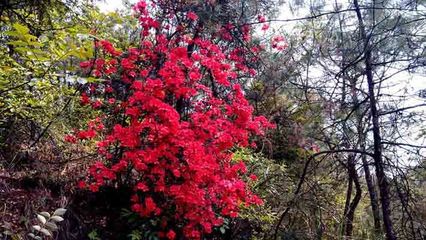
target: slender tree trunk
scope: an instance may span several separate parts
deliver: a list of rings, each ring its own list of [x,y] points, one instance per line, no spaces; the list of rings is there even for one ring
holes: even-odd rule
[[[347,191],[345,207],[344,212],[344,220],[342,229],[342,236],[345,236],[345,239],[350,239],[352,235],[353,231],[353,223],[355,212],[361,198],[362,191],[358,175],[356,171],[356,154],[351,154],[348,158],[347,164],[348,178],[348,187]],[[342,88],[341,107],[343,111],[347,108],[346,99],[347,91],[351,91],[352,95],[353,105],[356,109],[355,114],[358,114],[359,109],[356,92],[356,81],[348,77],[346,72],[343,70],[342,79]],[[341,50],[341,69],[344,69],[347,64],[348,64],[346,55],[345,46],[346,43],[343,34],[343,29],[344,21],[338,13],[339,20],[340,34],[340,39],[339,43]],[[343,128],[345,133],[345,137],[346,147],[352,145],[350,137],[352,131],[348,128],[345,121]],[[351,197],[353,189],[353,182],[355,185],[355,195],[351,203]],[[357,123],[357,129],[362,125],[362,121]],[[337,12],[338,9],[338,5],[336,0],[335,1],[335,6]],[[346,84],[346,83],[349,83],[349,90]],[[357,148],[358,143],[354,148]]]
[[[350,160],[349,158],[348,160],[348,164],[347,168],[348,174],[348,186],[346,190],[346,194],[345,207],[343,211],[343,222],[341,231],[342,236],[345,235],[346,229],[347,220],[346,219],[348,215],[349,209],[349,207],[351,203],[352,194],[353,186],[353,181],[352,176],[349,172],[349,164]],[[349,156],[350,159],[352,156]]]
[[[360,34],[364,41],[364,50],[365,72],[367,79],[371,113],[372,117],[374,149],[374,162],[380,193],[384,226],[387,240],[395,240],[396,238],[394,233],[391,215],[391,211],[389,191],[389,186],[384,169],[382,153],[381,137],[378,112],[374,89],[373,70],[371,60],[371,49],[368,37],[367,36],[359,5],[358,0],[354,0],[354,4],[358,22]]]
[[[348,173],[348,187],[347,191],[345,208],[344,213],[344,218],[342,230],[342,234],[345,239],[350,239],[352,235],[353,231],[353,223],[356,209],[360,201],[362,195],[362,191],[358,175],[356,171],[355,159],[355,155],[350,155],[348,159],[348,163],[347,167]],[[355,185],[355,195],[351,202],[351,197],[353,189],[353,185]]]
[[[350,240],[353,232],[353,224],[355,212],[358,205],[360,201],[362,194],[361,186],[360,184],[358,175],[356,171],[356,168],[354,160],[354,156],[353,156],[348,166],[348,172],[355,185],[355,195],[350,205],[346,214],[345,223],[345,238]]]
[[[351,160],[348,160],[348,183],[347,188],[345,205],[343,215],[343,223],[341,231],[342,236],[345,235],[346,230],[347,226],[347,215],[349,211],[353,188],[353,181],[352,176],[353,175],[349,174],[349,161]],[[351,158],[352,156],[348,157]]]
[[[374,225],[374,230],[377,237],[381,234],[380,213],[379,205],[377,197],[377,194],[373,181],[369,167],[369,164],[367,160],[367,156],[363,155],[361,158],[367,187],[369,194],[373,217]],[[365,140],[362,140],[361,150],[365,152]],[[359,134],[362,135],[363,133]]]
[[[365,178],[366,183],[369,194],[370,202],[372,210],[374,226],[374,231],[376,236],[378,236],[382,233],[381,228],[380,212],[376,189],[375,188],[366,155],[361,155],[361,159],[364,172]],[[365,128],[364,121],[364,115],[357,95],[356,86],[356,79],[350,80],[352,96],[352,100],[357,109],[355,113],[357,121],[357,129],[360,148],[361,151],[366,151],[366,137],[365,139],[366,134],[364,128]]]

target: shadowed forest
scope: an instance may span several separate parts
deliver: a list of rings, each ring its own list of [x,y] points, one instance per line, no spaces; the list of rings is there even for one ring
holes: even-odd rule
[[[127,239],[136,240],[215,240],[302,240],[306,239],[347,240],[365,239],[380,240],[426,240],[426,0],[132,0],[0,0],[0,240],[38,239],[81,240]]]

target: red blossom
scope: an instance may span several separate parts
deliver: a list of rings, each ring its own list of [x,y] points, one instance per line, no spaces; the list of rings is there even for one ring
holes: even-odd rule
[[[76,143],[77,141],[76,137],[72,135],[66,135],[64,139],[66,142],[72,143]]]
[[[109,104],[114,104],[116,101],[116,99],[114,98],[109,98],[108,101]]]
[[[97,100],[92,103],[92,107],[95,109],[99,108],[103,105],[102,101],[98,99],[99,100]]]
[[[261,15],[257,15],[259,16],[257,17],[259,22],[262,23],[266,21],[266,17]]]
[[[282,36],[274,36],[271,40],[271,44],[272,48],[276,49],[280,51],[285,49],[287,48],[287,44],[284,37]]]
[[[198,18],[198,16],[193,12],[188,12],[187,15],[188,19],[193,20],[191,21],[196,21]]]
[[[169,230],[167,234],[166,233],[166,237],[170,240],[174,240],[176,236],[176,234],[173,230]]]
[[[90,61],[82,61],[84,62],[80,62],[80,67],[83,68],[87,68],[91,66],[92,66],[92,62]]]
[[[90,103],[90,99],[85,92],[83,92],[80,97],[80,102],[82,105],[86,105]]]
[[[83,140],[92,139],[96,136],[99,161],[90,167],[87,185],[91,191],[99,191],[103,185],[117,184],[117,180],[129,176],[128,182],[134,191],[131,208],[142,217],[163,219],[162,236],[171,239],[176,239],[176,233],[168,226],[179,222],[179,232],[183,233],[185,239],[197,239],[223,224],[223,217],[237,217],[241,204],[262,204],[261,199],[254,195],[243,180],[247,170],[243,161],[234,161],[232,152],[235,148],[250,147],[252,135],[262,135],[266,129],[272,126],[264,117],[253,117],[253,109],[245,98],[242,88],[237,81],[239,76],[255,75],[256,71],[246,65],[248,51],[244,48],[224,49],[209,38],[187,36],[186,31],[181,25],[177,25],[177,37],[167,38],[167,28],[163,28],[163,23],[156,20],[145,1],[141,1],[134,6],[142,28],[142,40],[138,48],[131,48],[124,54],[115,49],[111,43],[105,40],[99,41],[97,45],[106,53],[108,60],[97,60],[95,64],[102,75],[119,73],[116,79],[93,86],[91,93],[96,100],[91,106],[106,114],[105,117],[89,122],[87,129],[76,132],[76,138]],[[231,32],[236,27],[230,23],[221,27],[218,36],[225,41],[234,41]],[[249,42],[251,30],[248,25],[243,25],[240,30],[244,41]],[[91,103],[88,95],[83,93],[80,100],[83,105]],[[194,12],[186,12],[186,17],[194,22],[198,17]],[[218,93],[217,89],[227,93],[225,97]],[[252,47],[257,52],[261,51],[261,47]],[[255,176],[250,176],[251,181],[255,181]]]
[[[82,189],[86,188],[86,182],[82,181],[80,181],[78,182],[78,186],[81,190]]]
[[[256,175],[252,174],[248,177],[253,181],[257,181],[258,179],[258,177]]]
[[[263,24],[261,30],[264,31],[268,30],[269,28],[269,24]]]

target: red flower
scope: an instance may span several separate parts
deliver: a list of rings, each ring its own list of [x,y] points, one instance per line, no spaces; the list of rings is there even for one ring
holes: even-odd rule
[[[72,135],[66,135],[64,139],[66,142],[72,143],[76,143],[77,141],[76,137]]]
[[[147,216],[150,215],[152,213],[156,213],[158,210],[157,206],[153,199],[150,197],[146,197],[145,200],[145,214],[143,214]]]
[[[143,183],[141,182],[136,185],[136,190],[141,190],[139,191],[145,192],[149,190],[149,188]]]
[[[99,186],[95,184],[93,184],[89,186],[90,191],[94,192],[98,192],[99,190]]]
[[[252,174],[248,177],[253,181],[257,181],[258,179],[258,177],[256,175]]]
[[[109,98],[108,101],[109,104],[114,104],[116,102],[115,98]]]
[[[86,105],[90,103],[90,99],[84,91],[81,95],[80,99],[80,103],[83,105]]]
[[[193,21],[196,21],[198,18],[198,16],[193,12],[191,11],[187,13],[188,20],[189,19]]]
[[[91,139],[95,137],[96,135],[96,131],[92,129],[90,129],[83,131],[79,131],[77,134],[77,138],[80,139],[84,140],[87,139]]]
[[[110,86],[106,86],[105,89],[106,94],[107,93],[111,93],[114,92],[113,88]]]
[[[92,66],[92,62],[90,61],[83,61],[85,62],[80,62],[80,67],[83,68],[87,68]]]
[[[100,40],[98,44],[99,45],[108,53],[112,55],[113,56],[117,56],[121,55],[121,52],[115,49],[111,43],[109,41],[105,40]]]
[[[100,108],[102,105],[103,104],[101,100],[97,99],[99,100],[96,100],[96,101],[92,103],[92,107],[95,109]]]
[[[121,67],[122,65],[123,69],[127,70],[132,69],[134,68],[134,64],[133,63],[130,59],[126,58],[124,58],[121,62]]]
[[[86,188],[86,182],[83,181],[79,181],[78,184],[78,188],[82,189]]]
[[[255,76],[256,71],[248,66],[251,61],[256,61],[245,47],[224,48],[225,44],[215,44],[216,40],[234,41],[233,32],[237,27],[230,23],[221,27],[215,39],[206,32],[193,39],[186,34],[197,24],[176,25],[176,36],[171,39],[167,38],[168,31],[148,7],[144,0],[134,5],[142,28],[140,45],[129,49],[122,55],[109,41],[101,40],[96,45],[104,52],[98,56],[107,56],[107,60],[99,58],[95,63],[101,78],[112,80],[93,85],[91,91],[84,91],[81,96],[81,104],[90,104],[90,98],[98,99],[90,105],[105,116],[89,122],[87,129],[76,132],[76,137],[81,140],[98,138],[96,143],[99,160],[89,168],[87,180],[90,191],[98,191],[100,187],[116,184],[117,179],[126,179],[134,193],[131,199],[131,209],[142,217],[161,219],[162,223],[159,227],[163,238],[176,239],[176,233],[169,226],[177,226],[185,239],[197,239],[223,224],[223,217],[237,217],[241,204],[262,204],[261,200],[252,193],[244,181],[247,170],[243,161],[233,162],[232,151],[236,148],[249,146],[251,136],[264,134],[265,129],[273,126],[263,117],[255,117],[241,87],[237,82],[239,77],[247,77],[247,73]],[[246,23],[239,27],[244,41],[249,41],[251,29]],[[199,17],[193,12],[186,12],[187,20],[196,21]],[[275,38],[270,41],[279,47],[283,39]],[[178,21],[172,13],[165,18],[171,22]],[[261,46],[252,46],[253,52],[258,53],[263,50]],[[188,53],[189,45],[195,45],[193,53]],[[257,178],[253,175],[248,177],[254,182]],[[111,79],[111,73],[119,73]],[[166,7],[159,5],[152,9]],[[101,108],[103,103],[109,104]]]
[[[169,231],[166,236],[169,240],[174,240],[176,236],[176,234],[173,230],[169,230]]]

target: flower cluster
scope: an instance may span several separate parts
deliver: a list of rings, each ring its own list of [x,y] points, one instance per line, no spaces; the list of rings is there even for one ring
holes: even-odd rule
[[[91,121],[87,130],[79,130],[72,136],[67,136],[68,141],[91,139],[98,136],[97,147],[99,159],[89,170],[89,177],[79,185],[96,192],[101,187],[123,178],[134,188],[134,194],[131,199],[132,210],[144,217],[161,219],[160,237],[171,239],[181,235],[188,239],[200,239],[203,234],[211,233],[214,227],[222,226],[224,217],[237,217],[240,206],[263,203],[260,199],[249,190],[242,177],[247,171],[243,161],[233,159],[233,150],[237,147],[249,147],[251,135],[263,135],[265,129],[273,126],[263,117],[253,117],[253,109],[245,98],[241,87],[236,80],[238,76],[246,73],[253,75],[255,71],[244,65],[244,49],[225,49],[200,34],[189,35],[189,30],[169,23],[156,21],[150,14],[149,7],[155,9],[155,5],[141,1],[135,7],[142,27],[141,42],[139,48],[131,48],[124,53],[116,49],[106,40],[100,41],[97,46],[106,58],[82,62],[81,67],[96,77],[101,77],[107,81],[92,86],[81,95],[81,103],[103,111],[106,116]],[[187,12],[187,21],[199,21],[195,12]],[[170,15],[169,22],[177,22],[174,17]],[[193,31],[202,31],[194,24]],[[177,32],[171,36],[167,34],[172,30]],[[254,181],[257,176],[249,176]]]
[[[284,37],[282,36],[274,36],[271,40],[271,44],[272,48],[276,49],[280,51],[281,51],[287,48],[287,42],[286,42]]]

